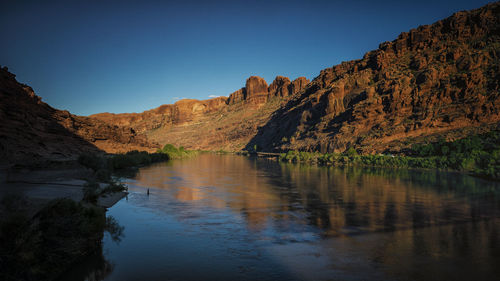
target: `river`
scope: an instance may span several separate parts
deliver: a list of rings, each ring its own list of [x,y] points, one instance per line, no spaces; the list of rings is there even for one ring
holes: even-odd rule
[[[230,155],[201,154],[197,158],[170,161],[142,168],[133,177],[124,180],[129,186],[129,195],[107,211],[124,227],[122,241],[115,241],[107,234],[103,242],[103,252],[77,266],[63,278],[74,280],[427,280],[496,280],[500,274],[500,184],[457,173],[398,169],[352,168],[337,168],[281,163],[272,160]]]

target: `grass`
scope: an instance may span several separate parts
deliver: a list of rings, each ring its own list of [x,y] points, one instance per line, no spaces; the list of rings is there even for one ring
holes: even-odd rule
[[[159,154],[168,155],[169,159],[178,159],[194,157],[194,156],[198,155],[199,151],[191,150],[186,150],[181,146],[178,148],[171,144],[166,144],[162,149],[158,149],[157,152]]]
[[[496,180],[500,180],[500,131],[492,131],[485,134],[471,136],[453,141],[441,141],[434,143],[414,145],[409,155],[405,156],[383,155],[360,155],[352,148],[343,153],[326,153],[290,151],[280,154],[280,160],[285,162],[308,163],[315,163],[325,165],[343,166],[356,165],[383,167],[421,168],[436,169],[443,169],[469,172],[474,175]]]

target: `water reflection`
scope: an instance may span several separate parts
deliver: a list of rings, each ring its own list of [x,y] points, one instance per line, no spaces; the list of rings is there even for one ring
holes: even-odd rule
[[[480,220],[499,216],[500,204],[500,189],[498,184],[459,174],[444,173],[435,171],[416,171],[392,169],[356,168],[337,169],[289,164],[280,164],[267,160],[256,160],[242,157],[214,156],[205,155],[194,160],[176,162],[174,166],[170,164],[141,169],[135,179],[138,186],[149,186],[166,190],[179,201],[198,201],[198,205],[209,206],[215,208],[228,208],[235,212],[241,213],[246,220],[248,228],[256,230],[261,229],[270,221],[282,224],[284,221],[317,226],[323,236],[335,236],[358,233],[386,231]]]
[[[463,175],[430,171],[415,171],[392,169],[351,168],[339,169],[278,163],[270,160],[207,154],[194,159],[173,161],[143,168],[128,182],[131,193],[127,201],[122,201],[109,211],[125,228],[125,237],[119,246],[105,240],[106,258],[116,265],[113,271],[105,280],[170,280],[396,280],[495,280],[500,272],[500,184]],[[151,195],[145,194],[148,187]]]
[[[80,261],[72,268],[63,274],[57,279],[60,281],[68,280],[75,281],[98,281],[103,280],[108,276],[109,276],[114,269],[114,265],[108,260],[104,256],[102,244],[100,244],[98,248]],[[106,235],[107,241],[119,244],[124,237],[124,226],[120,225],[116,219],[112,216],[106,216],[103,236]]]
[[[71,270],[62,275],[58,280],[87,281],[96,281],[103,280],[113,271],[114,265],[104,258],[102,248],[98,250],[97,249],[96,253],[90,255],[85,258],[76,266]]]

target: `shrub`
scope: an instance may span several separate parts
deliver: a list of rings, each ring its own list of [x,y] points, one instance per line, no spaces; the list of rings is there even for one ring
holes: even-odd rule
[[[427,144],[417,144],[413,145],[409,156],[375,155],[358,155],[357,151],[352,147],[342,154],[323,154],[307,152],[289,151],[285,153],[281,153],[279,157],[280,161],[291,162],[316,162],[323,165],[359,165],[389,167],[400,167],[437,169],[449,169],[469,171],[476,175],[494,179],[500,179],[500,131],[492,131],[488,133],[476,136],[472,136],[462,139],[450,142],[442,140],[435,143]]]
[[[357,151],[352,147],[351,147],[346,151],[346,155],[350,157],[353,157],[358,155]]]
[[[164,155],[170,159],[175,159],[188,158],[193,156],[197,154],[199,152],[195,151],[191,151],[187,150],[183,147],[176,148],[174,145],[170,144],[166,144],[161,150],[158,150],[158,153]]]

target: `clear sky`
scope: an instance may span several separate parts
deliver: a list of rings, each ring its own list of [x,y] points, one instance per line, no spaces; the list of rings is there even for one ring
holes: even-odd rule
[[[247,77],[257,74],[271,83],[275,76],[283,75],[294,79],[302,75],[312,80],[323,69],[344,61],[361,58],[365,52],[376,49],[381,42],[393,40],[399,33],[424,24],[430,24],[461,10],[478,8],[491,1],[476,0],[470,1],[455,0],[451,1],[432,0],[410,1],[198,1],[127,1],[48,1],[0,0],[0,66],[7,66],[20,82],[30,85],[44,101],[59,109],[66,109],[75,114],[86,115],[101,112],[139,112],[183,98],[207,99],[212,95],[227,95],[243,86]]]

